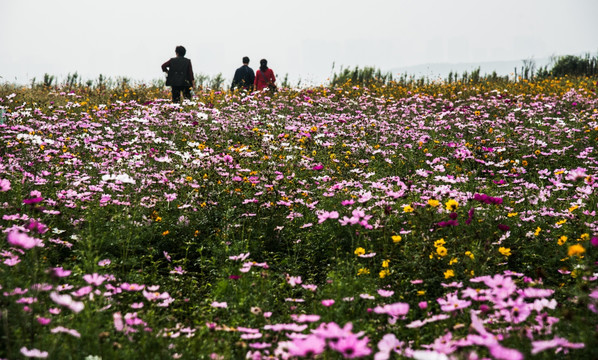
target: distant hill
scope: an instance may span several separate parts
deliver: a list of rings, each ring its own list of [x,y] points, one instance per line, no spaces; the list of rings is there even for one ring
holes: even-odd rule
[[[394,76],[406,74],[417,78],[424,77],[431,79],[441,78],[445,80],[450,72],[462,74],[466,71],[470,73],[479,67],[481,75],[487,74],[491,74],[495,71],[500,76],[513,76],[516,68],[518,74],[521,74],[521,70],[524,64],[522,60],[514,60],[512,61],[486,62],[476,63],[431,63],[419,65],[393,68],[389,70]],[[536,69],[542,67],[551,65],[551,58],[543,58],[539,59],[533,59]]]

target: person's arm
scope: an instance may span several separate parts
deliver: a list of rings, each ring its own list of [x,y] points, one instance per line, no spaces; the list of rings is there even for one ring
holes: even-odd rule
[[[248,81],[249,79],[248,83],[250,84],[253,84],[255,81],[255,75],[253,71],[253,70],[250,69],[249,72]]]
[[[169,69],[171,60],[169,59],[168,61],[161,65],[161,68],[163,72],[168,72],[168,67]]]
[[[238,68],[235,72],[234,77],[231,84],[231,91],[235,91],[234,90],[236,86],[240,81],[239,76],[240,78],[239,70]]]
[[[193,71],[192,66],[191,60],[189,60],[188,72],[188,76],[190,79],[191,85],[192,83],[192,88],[195,89],[195,80]]]
[[[270,68],[271,76],[271,83],[274,84],[276,80],[274,73],[275,72],[271,69]]]

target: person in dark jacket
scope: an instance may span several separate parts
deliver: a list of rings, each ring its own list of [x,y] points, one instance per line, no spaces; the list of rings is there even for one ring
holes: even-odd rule
[[[251,91],[255,80],[255,75],[253,69],[248,66],[250,59],[246,56],[242,58],[243,66],[239,67],[235,72],[233,80],[231,86],[231,91],[233,91],[237,88],[242,88],[248,91]]]
[[[191,88],[195,88],[194,76],[190,59],[185,58],[186,50],[183,46],[177,46],[175,50],[176,57],[170,59],[161,66],[163,72],[167,72],[167,76],[166,85],[172,87],[172,101],[176,103],[180,102],[180,93],[183,92],[184,97],[187,99],[191,99]]]

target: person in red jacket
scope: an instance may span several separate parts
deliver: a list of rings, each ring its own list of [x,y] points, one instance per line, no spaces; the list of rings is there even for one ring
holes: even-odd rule
[[[185,58],[186,50],[183,46],[177,46],[175,50],[176,57],[169,60],[161,66],[163,72],[167,72],[167,76],[166,85],[172,87],[172,101],[176,103],[180,102],[180,93],[183,92],[184,97],[191,100],[191,88],[195,88],[194,76],[190,59]]]
[[[255,76],[254,85],[254,90],[260,91],[266,88],[275,89],[275,83],[276,79],[274,73],[272,69],[268,68],[266,59],[262,59],[260,62],[260,67],[257,71]]]

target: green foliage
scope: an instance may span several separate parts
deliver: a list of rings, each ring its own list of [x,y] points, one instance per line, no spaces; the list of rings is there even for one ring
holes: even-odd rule
[[[559,57],[554,64],[550,71],[551,75],[556,77],[569,76],[594,76],[598,75],[598,56],[592,56],[587,54],[583,57],[570,55]]]
[[[376,85],[378,86],[386,84],[392,81],[393,77],[391,73],[382,73],[382,71],[373,67],[368,67],[360,68],[357,66],[352,70],[348,68],[343,69],[341,66],[340,72],[333,75],[330,85],[334,87],[349,83],[353,85],[362,86],[367,86]]]

